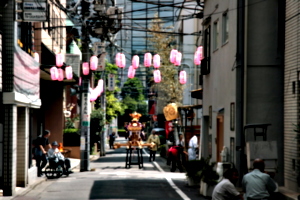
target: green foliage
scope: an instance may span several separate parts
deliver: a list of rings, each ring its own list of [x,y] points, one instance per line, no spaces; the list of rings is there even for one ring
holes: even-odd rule
[[[121,95],[123,99],[128,96],[136,101],[141,101],[145,99],[144,94],[143,95],[144,88],[141,82],[138,78],[134,77],[136,78],[128,79],[127,80],[124,84],[121,91]]]
[[[127,107],[123,105],[121,101],[118,100],[112,92],[107,91],[106,94],[106,119],[107,123],[111,123],[112,120],[118,116],[124,114],[124,108],[126,108]]]
[[[186,166],[186,175],[191,178],[198,182],[201,180],[209,185],[213,185],[217,184],[217,179],[218,181],[219,176],[215,170],[214,169],[215,164],[214,162],[210,163],[210,157],[206,158],[206,159],[202,157],[200,160],[193,160],[187,161]]]
[[[99,109],[94,109],[91,113],[90,122],[91,120],[91,132],[93,133],[99,132],[97,133],[101,132],[101,131],[104,126],[106,121],[105,117],[105,113],[103,109],[101,108],[97,108]]]
[[[67,128],[63,130],[64,135],[65,134],[68,133],[74,133],[78,134],[79,130],[80,129],[72,128]]]

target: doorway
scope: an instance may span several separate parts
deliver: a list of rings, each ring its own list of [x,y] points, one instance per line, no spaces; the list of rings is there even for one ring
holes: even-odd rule
[[[224,144],[224,118],[223,114],[219,114],[217,117],[217,126],[216,141],[216,145],[217,149],[216,154],[217,152],[216,159],[217,157],[217,162],[221,162],[221,156],[220,154],[223,148]]]

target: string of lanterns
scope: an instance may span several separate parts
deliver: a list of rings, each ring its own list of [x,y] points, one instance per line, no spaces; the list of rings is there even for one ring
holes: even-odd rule
[[[148,52],[144,54],[144,66],[147,67],[151,67],[152,65],[152,60],[153,62],[153,66],[155,70],[153,72],[154,80],[155,84],[161,82],[161,74],[159,69],[160,67],[161,59],[160,61],[160,57],[157,53],[152,57],[151,53]],[[182,53],[175,49],[172,49],[170,53],[170,62],[176,66],[180,66],[181,64],[182,57]],[[134,78],[136,70],[139,66],[139,58],[137,55],[133,55],[131,65],[129,66],[128,73],[128,78]],[[194,57],[194,64],[196,65],[200,65],[203,58],[203,47],[199,46],[195,52]],[[126,59],[124,54],[122,53],[117,53],[115,59],[116,65],[120,68],[124,68],[126,65]],[[187,81],[187,76],[186,71],[182,70],[179,73],[179,80],[180,84],[185,84]]]

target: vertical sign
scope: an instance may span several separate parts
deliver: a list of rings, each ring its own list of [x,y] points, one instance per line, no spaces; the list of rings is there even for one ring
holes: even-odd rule
[[[115,74],[109,74],[108,77],[108,90],[111,91],[115,90]]]

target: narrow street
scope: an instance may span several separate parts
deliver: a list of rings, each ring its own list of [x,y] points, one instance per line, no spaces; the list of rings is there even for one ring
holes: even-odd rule
[[[187,187],[185,173],[180,173],[177,171],[174,173],[170,172],[170,167],[166,165],[166,160],[160,157],[157,152],[156,162],[148,162],[149,155],[147,149],[143,149],[143,159],[144,161],[143,168],[139,169],[139,165],[133,165],[129,168],[125,168],[126,151],[125,147],[114,150],[107,150],[106,156],[98,158],[90,163],[91,170],[87,172],[80,172],[80,165],[73,169],[74,173],[67,177],[62,177],[58,179],[50,179],[41,183],[31,190],[30,190],[12,199],[17,200],[78,200],[101,199],[130,199],[134,200],[167,199],[177,200],[184,199],[206,199],[199,194],[199,187]],[[125,142],[124,138],[120,138],[117,142]],[[136,157],[133,157],[133,163]]]

